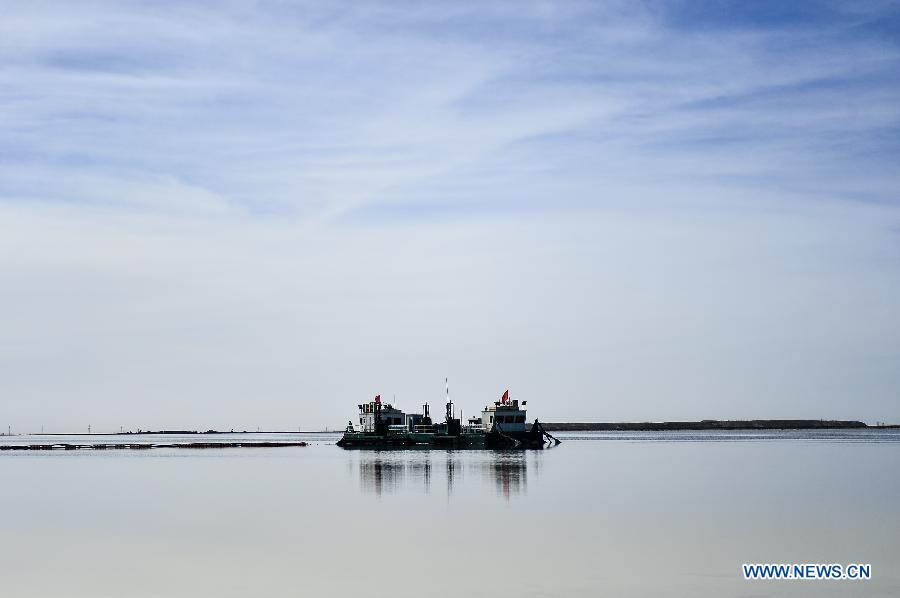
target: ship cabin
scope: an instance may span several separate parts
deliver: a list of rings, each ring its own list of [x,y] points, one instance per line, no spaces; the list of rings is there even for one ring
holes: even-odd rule
[[[407,414],[389,404],[381,403],[380,411],[381,417],[389,433],[397,433],[417,431],[433,431],[430,418],[427,414]],[[358,405],[359,409],[359,418],[360,432],[376,432],[375,419],[380,401],[370,401],[370,402]]]
[[[506,394],[503,399],[485,407],[481,415],[481,423],[484,429],[488,431],[492,430],[495,425],[504,432],[526,432],[526,411],[524,407],[527,402],[523,401],[521,409],[518,400],[510,400]]]
[[[390,404],[381,404],[380,401],[372,401],[359,405],[359,421],[362,432],[376,432],[375,420],[377,407],[375,405],[380,404],[381,419],[388,427],[393,426],[406,426],[406,414],[400,410],[395,408]]]

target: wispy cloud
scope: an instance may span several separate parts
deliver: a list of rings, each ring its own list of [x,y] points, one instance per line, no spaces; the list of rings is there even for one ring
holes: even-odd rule
[[[521,376],[540,395],[562,384],[570,395],[588,392],[599,374],[622,401],[603,405],[624,417],[680,416],[652,397],[673,385],[648,383],[640,370],[654,361],[699,416],[765,416],[753,401],[763,390],[794,415],[840,415],[841,397],[864,385],[873,397],[867,412],[880,419],[898,377],[886,356],[900,356],[897,247],[900,102],[898,12],[896,3],[566,2],[414,3],[114,2],[69,3],[46,1],[4,7],[0,23],[0,272],[8,281],[0,305],[10,339],[3,357],[11,370],[3,395],[27,393],[53,346],[77,363],[59,384],[37,385],[34,396],[65,394],[111,401],[130,387],[102,365],[111,362],[141,380],[142,417],[184,388],[227,397],[229,418],[253,416],[240,400],[270,367],[272,412],[285,412],[285,388],[301,384],[328,399],[367,389],[368,380],[332,382],[347,368],[375,380],[392,365],[346,346],[385,343],[384,354],[420,363],[427,372],[465,364],[479,393],[501,376]],[[755,381],[720,412],[710,412],[737,375]],[[243,383],[214,364],[243,362],[256,372]],[[832,387],[799,381],[842,359],[847,364],[825,376]],[[323,422],[344,408],[313,401],[304,406]],[[494,372],[466,360],[508,350]],[[406,346],[428,344],[445,337],[445,350],[410,354]],[[594,404],[575,400],[569,414],[595,418]],[[224,382],[204,388],[191,371],[222,376]],[[774,358],[766,339],[780,341],[793,356]],[[318,363],[298,378],[290,363]],[[131,355],[120,350],[130,337],[142,340]],[[678,369],[658,365],[678,351]],[[511,335],[519,345],[513,350],[500,342]],[[747,373],[756,360],[769,371]],[[798,340],[784,332],[793,321]]]
[[[98,170],[111,177],[168,176],[244,204],[248,210],[273,207],[308,215],[347,211],[365,201],[387,201],[410,185],[453,174],[470,164],[508,164],[510,152],[519,157],[518,172],[532,172],[561,154],[570,166],[558,165],[551,175],[590,176],[584,165],[613,150],[615,171],[599,166],[605,180],[634,181],[633,167],[662,176],[752,176],[801,181],[831,173],[871,146],[883,158],[877,177],[896,183],[889,159],[896,150],[885,131],[897,128],[897,87],[894,80],[900,50],[889,36],[870,35],[868,26],[889,14],[826,13],[828,18],[799,18],[803,11],[760,11],[731,18],[712,5],[687,21],[678,10],[507,5],[485,11],[475,6],[372,6],[355,14],[313,8],[168,6],[99,4],[77,10],[33,4],[24,15],[10,10],[4,20],[4,162],[11,167],[53,165],[55,176],[24,182],[28,192],[59,196],[53,181],[68,191],[67,170]]]

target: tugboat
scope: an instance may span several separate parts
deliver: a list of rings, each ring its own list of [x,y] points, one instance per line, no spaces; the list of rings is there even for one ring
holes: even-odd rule
[[[525,401],[511,400],[507,389],[500,399],[482,410],[481,417],[471,417],[465,425],[456,417],[450,397],[448,385],[445,419],[440,423],[433,423],[429,411],[429,405],[425,403],[421,414],[407,414],[390,404],[383,404],[379,394],[372,401],[359,405],[359,431],[351,420],[337,445],[347,449],[433,448],[438,449],[542,449],[547,445],[556,445],[561,442],[548,433],[536,418],[529,430],[526,420]]]

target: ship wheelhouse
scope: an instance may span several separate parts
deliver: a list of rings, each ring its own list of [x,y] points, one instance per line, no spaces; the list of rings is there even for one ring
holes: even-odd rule
[[[486,406],[482,412],[481,417],[481,424],[485,430],[492,430],[496,427],[503,432],[526,432],[526,420],[525,400],[520,404],[518,400],[510,400],[507,392],[500,401],[496,401],[491,405]]]

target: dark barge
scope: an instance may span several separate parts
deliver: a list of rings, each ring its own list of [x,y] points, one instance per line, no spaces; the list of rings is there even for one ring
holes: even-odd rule
[[[485,407],[480,417],[472,417],[464,424],[456,417],[448,394],[444,422],[432,423],[427,402],[421,414],[406,414],[390,404],[383,404],[378,394],[373,401],[359,405],[359,431],[351,420],[337,445],[347,449],[538,449],[561,443],[550,435],[537,420],[529,427],[526,421],[525,401],[510,400],[508,390],[499,401]]]

